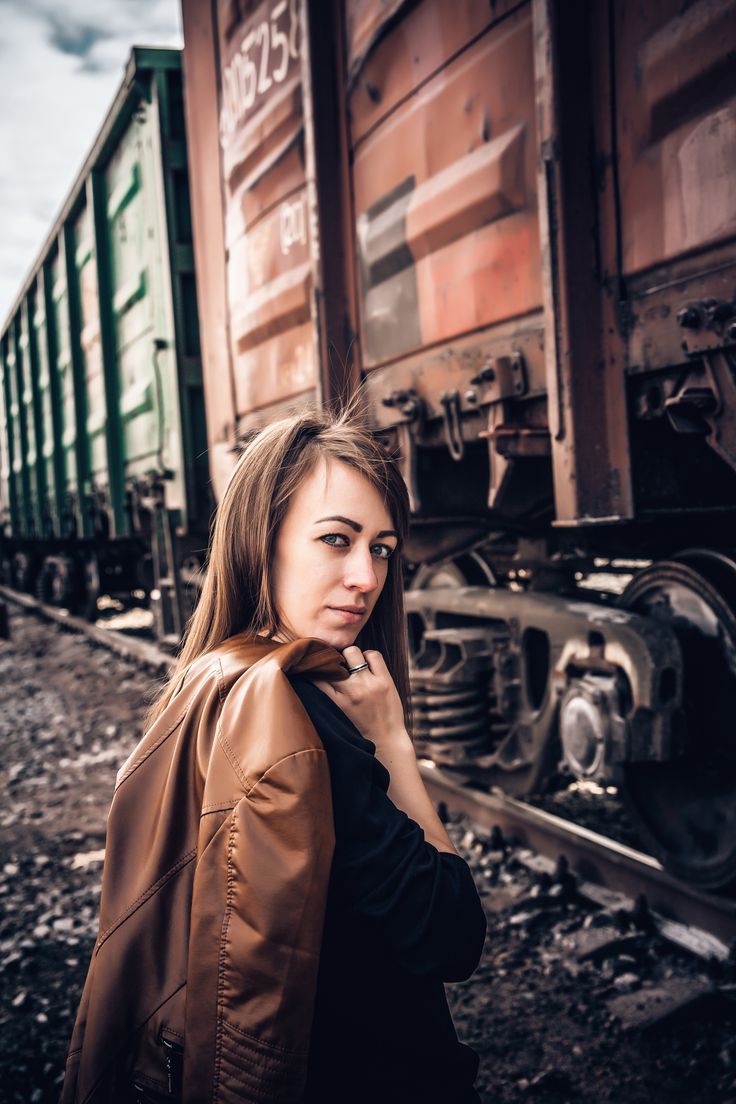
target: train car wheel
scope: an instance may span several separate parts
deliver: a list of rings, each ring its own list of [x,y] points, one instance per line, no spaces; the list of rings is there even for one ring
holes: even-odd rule
[[[667,623],[677,635],[683,654],[682,700],[686,723],[682,753],[669,762],[632,762],[624,765],[624,795],[644,839],[669,872],[708,891],[736,885],[736,561],[728,555],[707,550],[688,550],[667,561],[654,564],[635,576],[621,597],[621,604],[630,610]]]

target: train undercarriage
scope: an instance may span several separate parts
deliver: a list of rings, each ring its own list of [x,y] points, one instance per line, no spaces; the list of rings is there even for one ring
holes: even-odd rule
[[[472,782],[523,797],[542,792],[566,778],[590,781],[619,789],[645,845],[672,874],[705,890],[725,889],[736,881],[736,744],[732,732],[736,701],[736,561],[731,552],[687,548],[669,558],[642,566],[641,562],[597,559],[589,572],[570,570],[566,587],[557,572],[556,590],[549,590],[551,573],[518,566],[499,572],[477,551],[443,565],[418,569],[406,593],[411,651],[412,702],[418,754]]]

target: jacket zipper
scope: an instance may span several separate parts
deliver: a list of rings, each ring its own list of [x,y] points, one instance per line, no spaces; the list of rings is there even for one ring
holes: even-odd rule
[[[175,1091],[180,1094],[181,1088],[181,1063],[184,1048],[181,1044],[168,1038],[161,1032],[160,1037],[164,1050],[164,1058],[167,1077],[167,1089],[169,1095],[173,1095]]]

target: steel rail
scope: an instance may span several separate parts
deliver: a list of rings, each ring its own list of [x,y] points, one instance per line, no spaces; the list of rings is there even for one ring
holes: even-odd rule
[[[420,771],[428,793],[435,803],[443,802],[449,810],[465,813],[479,828],[490,830],[497,826],[507,839],[511,838],[546,860],[548,869],[553,869],[561,855],[567,860],[569,870],[578,877],[578,893],[600,905],[633,908],[642,897],[654,922],[665,938],[705,957],[728,958],[736,944],[736,900],[708,894],[677,880],[667,873],[656,859],[581,826],[497,791],[489,792],[464,785],[426,760],[420,760]]]
[[[84,634],[94,642],[160,675],[166,673],[174,663],[175,657],[165,652],[153,643],[130,636],[117,630],[101,628],[80,617],[70,614],[67,610],[47,604],[27,594],[16,591],[4,585],[0,585],[0,598],[42,618],[53,622],[66,629]]]

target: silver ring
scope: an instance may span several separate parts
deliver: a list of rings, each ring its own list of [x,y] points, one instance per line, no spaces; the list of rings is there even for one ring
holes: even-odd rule
[[[349,675],[370,667],[368,662],[363,662],[363,663],[354,667],[348,667]]]

